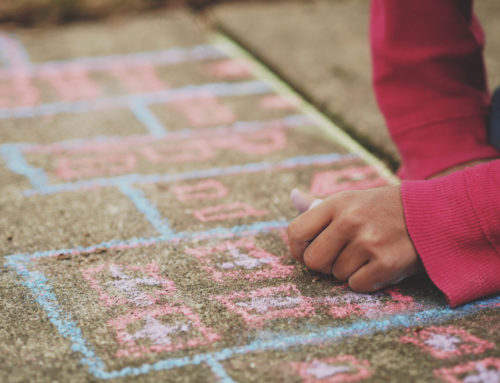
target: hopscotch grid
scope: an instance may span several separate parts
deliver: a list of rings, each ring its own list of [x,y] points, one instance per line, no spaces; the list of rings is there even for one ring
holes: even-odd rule
[[[228,229],[219,227],[204,231],[192,233],[185,232],[175,233],[168,227],[168,221],[162,220],[154,206],[144,196],[142,192],[130,186],[134,183],[151,181],[158,182],[186,177],[185,173],[177,175],[164,174],[149,175],[144,178],[137,174],[112,178],[114,186],[119,187],[150,220],[154,221],[163,235],[149,238],[136,238],[124,241],[113,240],[94,246],[5,256],[5,266],[14,269],[23,279],[22,283],[31,290],[37,301],[47,314],[49,319],[62,335],[70,341],[72,350],[82,355],[81,363],[97,378],[107,379],[146,374],[152,371],[164,370],[191,365],[206,364],[220,381],[229,383],[233,381],[220,362],[237,355],[318,343],[329,343],[355,336],[368,336],[381,331],[439,322],[472,314],[486,308],[500,306],[500,296],[468,304],[453,310],[445,306],[405,315],[398,314],[382,319],[355,322],[349,326],[331,326],[319,328],[305,334],[276,334],[274,338],[256,339],[244,346],[230,348],[189,357],[164,359],[152,364],[147,363],[139,367],[127,367],[117,370],[107,371],[104,363],[89,345],[82,332],[69,313],[63,312],[49,282],[42,272],[35,270],[29,270],[29,265],[37,258],[53,256],[61,253],[76,254],[95,251],[102,247],[121,249],[142,246],[151,246],[163,242],[173,242],[185,240],[198,240],[208,238],[229,238],[236,235],[264,232],[288,226],[288,222],[282,221],[259,222],[249,225],[234,226]],[[188,172],[187,179],[210,176],[214,173],[225,174],[234,174],[243,169],[247,171],[258,171],[266,168],[270,163],[263,162],[236,166],[225,168],[215,168],[200,172],[198,171]],[[301,156],[290,158],[274,164],[283,168],[288,168],[310,162],[327,163],[332,160],[332,156]],[[125,106],[129,106],[136,102],[146,105],[157,102],[163,102],[168,93],[137,95],[132,99],[122,97],[118,100],[126,100]],[[38,109],[42,115],[58,109],[57,104],[63,112],[69,103],[43,104]],[[34,173],[26,175],[34,184],[35,190],[31,193],[39,192],[36,185],[44,183],[35,177],[36,169],[31,169]],[[88,110],[88,103],[73,103],[74,111],[78,113]],[[257,92],[269,93],[269,87],[259,87],[266,83],[257,81],[249,83],[257,86]],[[181,98],[189,98],[188,92],[193,90],[187,86],[177,96]],[[17,108],[20,117],[29,114],[30,108]],[[337,155],[335,160],[359,157],[355,155]],[[113,103],[113,99],[100,99],[99,104]],[[0,111],[0,118],[9,118],[5,109]],[[225,83],[203,85],[225,88]],[[106,179],[91,180],[98,183],[107,181]],[[45,63],[52,65],[65,65],[50,63]],[[90,187],[88,182],[82,185]],[[39,190],[47,190],[40,186]],[[231,95],[238,95],[238,91]],[[60,187],[68,184],[56,185]]]
[[[251,132],[260,131],[272,127],[278,127],[288,129],[305,125],[310,122],[308,118],[300,115],[291,115],[280,119],[259,121],[238,121],[233,124],[228,126],[224,125],[197,131],[196,129],[188,128],[173,132],[162,132],[156,128],[148,128],[150,134],[135,135],[126,137],[114,136],[101,136],[96,139],[82,140],[84,139],[62,141],[51,144],[14,143],[0,144],[0,156],[3,157],[7,167],[14,173],[24,176],[29,180],[35,190],[42,190],[46,187],[61,185],[62,184],[49,184],[48,177],[44,169],[34,167],[26,161],[25,154],[36,153],[48,153],[69,150],[83,146],[91,145],[97,147],[103,144],[113,144],[113,142],[132,142],[136,145],[144,143],[154,142],[168,135],[169,138],[180,140],[185,140],[195,136],[200,138],[221,135],[230,132]],[[152,134],[152,130],[156,131],[157,135]],[[105,177],[102,179],[109,179],[112,177]],[[28,190],[27,195],[32,195]]]
[[[91,71],[103,71],[112,68],[117,62],[130,64],[132,65],[146,63],[161,66],[173,65],[188,62],[202,61],[226,58],[226,56],[213,46],[208,44],[204,44],[186,48],[176,47],[163,50],[158,50],[125,54],[106,55],[91,57],[82,57],[66,60],[56,60],[39,63],[32,63],[24,47],[20,43],[19,47],[25,52],[26,64],[30,64],[25,68],[21,68],[23,73],[30,76],[35,76],[41,71],[57,69],[60,70],[77,65],[81,66],[85,69]],[[9,68],[0,68],[0,76],[7,76],[20,70]]]
[[[137,120],[143,124],[152,136],[157,137],[164,137],[168,132],[166,128],[163,124],[151,110],[148,106],[141,102],[136,101],[130,107],[131,111],[137,119]]]
[[[327,326],[319,328],[306,334],[289,334],[277,333],[274,337],[269,333],[264,340],[257,338],[244,346],[223,349],[215,352],[199,354],[192,357],[187,357],[164,359],[152,364],[146,363],[139,367],[126,367],[119,370],[107,371],[103,361],[86,342],[81,330],[73,320],[70,314],[63,313],[52,290],[45,276],[40,271],[29,271],[26,263],[17,261],[10,257],[5,265],[14,269],[24,279],[23,284],[32,290],[37,301],[47,313],[49,319],[62,335],[72,342],[72,350],[80,353],[84,356],[80,361],[96,378],[108,379],[142,375],[154,371],[165,370],[204,363],[208,364],[216,376],[223,380],[227,373],[219,362],[235,356],[255,352],[260,352],[279,349],[283,350],[291,347],[315,344],[330,344],[351,337],[364,337],[372,335],[378,332],[438,323],[467,316],[489,308],[499,307],[500,303],[500,297],[494,297],[468,304],[456,309],[451,309],[445,306],[440,308],[434,308],[411,314],[397,314],[386,318],[366,321],[361,320],[347,326]]]
[[[136,103],[141,103],[145,105],[161,104],[201,97],[207,94],[215,96],[243,96],[265,94],[272,92],[265,82],[258,80],[253,81],[229,82],[220,82],[208,83],[197,85],[188,85],[183,87],[153,92],[127,94],[110,97],[97,98],[92,100],[71,102],[69,101],[61,101],[31,106],[24,106],[0,109],[0,119],[32,118],[42,116],[51,116],[64,113],[72,113],[76,114],[109,109],[120,108],[128,108]]]
[[[291,169],[302,166],[319,165],[324,165],[359,158],[356,154],[343,154],[334,153],[328,154],[290,157],[280,161],[272,162],[265,161],[224,167],[218,167],[201,170],[193,170],[182,173],[128,174],[123,176],[98,178],[73,182],[42,186],[36,189],[30,189],[23,192],[23,196],[44,195],[55,194],[60,192],[79,191],[102,187],[119,186],[125,184],[146,184],[167,183],[211,177],[217,177],[245,173],[253,173],[261,171],[269,171],[287,169]]]

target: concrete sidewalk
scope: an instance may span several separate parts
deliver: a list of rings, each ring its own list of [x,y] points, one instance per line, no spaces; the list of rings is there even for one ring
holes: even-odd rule
[[[0,32],[0,94],[0,382],[166,381],[171,382],[229,382],[458,381],[498,377],[500,365],[499,297],[493,297],[450,311],[440,292],[425,278],[415,278],[373,295],[356,294],[331,279],[314,273],[289,258],[285,229],[296,214],[287,197],[294,186],[324,196],[343,190],[375,187],[397,182],[382,162],[316,110],[327,104],[310,105],[245,50],[223,35],[215,36],[201,21],[183,10],[92,24],[85,23],[49,29]],[[361,121],[340,96],[350,82],[357,90],[353,102],[368,100],[363,60],[353,56],[353,69],[344,61],[336,61],[333,83],[322,90],[323,101],[334,93],[340,103],[331,111],[357,128],[362,120],[383,127],[374,109],[368,110]],[[299,66],[277,44],[273,66],[300,76]],[[223,6],[218,16],[227,30],[227,19],[244,26],[236,8]],[[249,18],[278,11],[262,4],[241,8]],[[378,151],[394,155],[382,133],[372,137]],[[248,38],[248,49],[267,59],[269,50]],[[356,10],[360,2],[341,2],[345,18]],[[284,16],[293,11],[298,19],[300,6],[281,3]],[[314,2],[309,9],[326,9],[327,3]]]

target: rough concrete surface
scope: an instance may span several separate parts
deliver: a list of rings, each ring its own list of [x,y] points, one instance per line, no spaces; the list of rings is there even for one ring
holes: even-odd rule
[[[308,1],[288,1],[272,3],[223,4],[211,9],[211,16],[219,26],[270,65],[283,77],[314,102],[317,106],[346,124],[346,129],[380,155],[388,157],[394,163],[399,161],[399,155],[387,132],[383,118],[378,110],[372,89],[368,34],[370,1],[366,0],[312,0]],[[498,19],[500,12],[500,2],[493,0],[475,1],[476,10],[487,35],[486,62],[490,76],[489,83],[492,88],[500,85],[500,33]]]
[[[499,297],[492,297],[451,311],[438,290],[424,277],[417,277],[373,295],[357,294],[332,279],[314,273],[290,259],[284,230],[296,213],[287,198],[295,186],[319,195],[385,185],[391,180],[379,163],[308,109],[291,93],[274,93],[275,80],[259,71],[231,45],[209,42],[208,31],[183,12],[141,17],[110,24],[83,24],[47,30],[23,30],[0,34],[0,120],[0,382],[124,382],[222,382],[455,381],[498,378],[500,364],[498,316]]]

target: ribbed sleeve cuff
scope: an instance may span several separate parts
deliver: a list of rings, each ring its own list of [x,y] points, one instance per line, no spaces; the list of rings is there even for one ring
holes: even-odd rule
[[[459,164],[478,159],[498,157],[500,153],[487,143],[486,118],[483,114],[439,122],[416,128],[399,131],[391,129],[392,136],[397,145],[402,156],[403,166],[398,173],[402,179],[411,180],[425,179],[439,172]]]
[[[464,170],[444,177],[426,181],[404,181],[401,190],[407,227],[411,238],[429,276],[435,285],[444,293],[449,305],[453,307],[481,297],[500,292],[500,199],[497,194],[500,189],[500,160],[491,163]]]

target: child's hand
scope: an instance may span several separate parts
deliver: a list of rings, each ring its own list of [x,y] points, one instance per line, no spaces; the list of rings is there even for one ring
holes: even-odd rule
[[[355,291],[363,293],[377,290],[400,281],[423,270],[421,262],[407,232],[404,218],[399,186],[389,186],[370,190],[342,192],[331,196],[318,205],[311,208],[292,221],[288,228],[289,245],[293,256],[313,270],[332,275],[340,281],[348,281],[349,286]],[[295,204],[302,210],[315,199],[295,191],[291,194]]]

